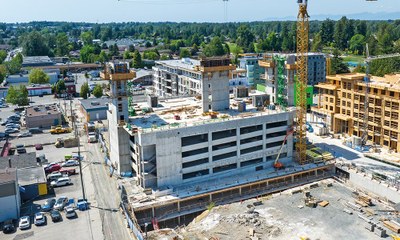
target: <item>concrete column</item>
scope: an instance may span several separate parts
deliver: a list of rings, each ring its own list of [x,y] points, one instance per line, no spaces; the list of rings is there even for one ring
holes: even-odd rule
[[[292,175],[291,177],[291,181],[293,184],[294,180],[294,175]]]
[[[180,212],[180,200],[179,202],[178,200],[177,205],[178,212]]]
[[[209,201],[212,202],[212,194],[209,194]]]
[[[156,208],[152,207],[152,217],[155,218],[155,209]]]
[[[208,149],[209,165],[209,172],[210,174],[214,173],[212,171],[212,166],[211,168],[212,164],[212,133],[210,132],[208,132],[208,144],[209,142]]]
[[[236,139],[237,155],[237,168],[240,168],[240,127],[239,127],[237,128],[236,129]]]
[[[265,152],[266,148],[266,131],[267,131],[266,127],[266,123],[264,123],[262,124],[263,128],[263,133],[262,137],[263,141],[262,139],[263,145],[263,149]],[[266,162],[266,157],[264,153],[263,156],[263,162]]]
[[[239,187],[239,195],[242,196],[242,187]]]

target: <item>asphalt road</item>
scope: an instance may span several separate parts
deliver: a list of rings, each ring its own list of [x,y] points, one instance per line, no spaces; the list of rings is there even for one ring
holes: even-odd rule
[[[98,144],[94,143],[85,143],[84,147],[87,151],[86,155],[88,160],[91,164],[90,169],[95,192],[96,194],[97,204],[93,204],[94,208],[96,205],[100,212],[101,220],[102,218],[103,233],[106,240],[113,240],[132,239],[128,232],[125,220],[122,214],[119,210],[120,195],[117,189],[117,184],[116,179],[109,177],[108,168],[103,163],[104,156],[100,153]]]

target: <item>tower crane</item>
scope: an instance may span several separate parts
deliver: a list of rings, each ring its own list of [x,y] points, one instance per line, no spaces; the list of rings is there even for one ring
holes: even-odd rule
[[[299,6],[299,10],[297,18],[297,72],[296,95],[296,107],[297,105],[296,116],[297,121],[296,128],[296,159],[298,163],[302,165],[307,163],[306,148],[306,93],[308,73],[308,57],[309,35],[309,15],[307,11],[308,0],[296,0]],[[370,2],[378,0],[364,0]]]

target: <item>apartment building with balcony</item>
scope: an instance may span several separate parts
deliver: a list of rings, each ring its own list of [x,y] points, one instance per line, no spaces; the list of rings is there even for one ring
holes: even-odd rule
[[[365,112],[366,85],[364,81],[364,74],[339,74],[341,75],[327,76],[327,83],[321,83],[315,86],[319,92],[319,102],[318,106],[312,108],[313,115],[316,121],[325,121],[330,129],[335,133],[343,133],[356,136],[361,137],[363,133],[363,127]],[[400,152],[400,145],[398,142],[400,135],[399,119],[400,91],[400,74],[395,75],[387,75],[383,77],[372,76],[369,84],[368,103],[368,141],[394,150]]]

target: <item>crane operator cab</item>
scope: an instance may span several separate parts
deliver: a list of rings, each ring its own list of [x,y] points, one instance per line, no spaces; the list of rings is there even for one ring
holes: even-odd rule
[[[297,0],[298,4],[301,5],[307,5],[308,0]]]

